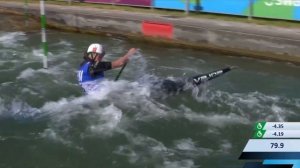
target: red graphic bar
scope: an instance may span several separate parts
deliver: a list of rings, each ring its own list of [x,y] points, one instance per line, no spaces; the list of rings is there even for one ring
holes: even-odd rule
[[[147,36],[160,37],[171,39],[173,38],[173,25],[168,23],[155,22],[143,21],[142,26],[142,31],[143,35]]]

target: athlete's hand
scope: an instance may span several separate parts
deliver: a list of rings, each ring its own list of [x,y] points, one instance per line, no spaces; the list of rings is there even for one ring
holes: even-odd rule
[[[136,53],[137,49],[136,48],[132,48],[128,51],[127,55],[129,55],[129,57]]]
[[[124,62],[128,62],[130,57],[136,53],[137,49],[135,48],[131,48],[127,53],[124,58]]]

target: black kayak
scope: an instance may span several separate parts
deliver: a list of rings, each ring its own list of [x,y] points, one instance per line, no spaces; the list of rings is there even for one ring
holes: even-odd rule
[[[225,67],[227,68],[220,69],[207,73],[197,75],[192,77],[174,80],[168,80],[170,79],[162,80],[162,81],[158,83],[159,82],[156,83],[154,88],[157,88],[155,89],[156,91],[158,87],[159,88],[165,93],[169,94],[172,93],[177,93],[181,91],[184,91],[187,86],[198,86],[206,82],[221,76],[235,68],[236,67]]]

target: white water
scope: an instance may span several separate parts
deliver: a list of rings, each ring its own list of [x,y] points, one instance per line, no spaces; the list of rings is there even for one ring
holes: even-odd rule
[[[76,72],[81,56],[79,48],[83,46],[62,37],[56,42],[49,45],[55,48],[49,54],[50,69],[42,69],[41,58],[43,56],[42,51],[38,46],[27,46],[26,42],[32,38],[21,32],[0,34],[0,47],[1,55],[0,70],[2,74],[0,86],[0,119],[8,118],[18,122],[41,122],[47,125],[38,130],[37,134],[31,135],[36,138],[61,144],[84,154],[90,151],[80,142],[97,138],[109,142],[117,135],[125,139],[113,148],[113,154],[125,157],[129,163],[143,167],[151,162],[157,163],[157,167],[200,167],[199,158],[209,157],[215,153],[222,155],[230,155],[233,151],[237,151],[235,144],[232,140],[224,135],[228,127],[251,127],[257,120],[278,121],[288,121],[294,117],[298,117],[298,110],[300,106],[300,99],[281,95],[276,92],[266,93],[258,86],[252,91],[239,90],[236,93],[218,86],[217,81],[178,95],[173,95],[163,99],[151,96],[151,91],[148,84],[153,78],[168,77],[175,77],[192,74],[201,71],[197,66],[186,66],[190,64],[203,64],[210,65],[210,61],[202,58],[191,57],[184,61],[179,61],[183,58],[173,56],[178,50],[170,50],[172,61],[163,61],[163,55],[148,54],[149,50],[143,49],[130,61],[121,77],[120,81],[116,82],[112,81],[119,70],[107,72],[108,79],[102,83],[103,88],[90,95],[84,95],[77,84],[76,79]],[[123,40],[114,39],[115,46],[111,45],[112,52],[107,54],[105,60],[112,60],[125,53],[128,48]],[[231,87],[230,83],[236,74],[232,72],[224,76],[219,82],[225,81],[225,86]],[[261,80],[271,75],[269,73],[250,71]],[[217,137],[213,146],[202,140],[207,140],[208,136]],[[195,127],[203,130],[185,134]],[[171,140],[166,137],[162,138],[166,133],[175,136]],[[24,48],[23,52],[11,50],[15,47]],[[6,140],[10,137],[0,135],[0,139]],[[272,62],[258,64],[272,66]],[[152,133],[148,129],[157,131],[157,135]],[[17,138],[29,138],[21,135]],[[244,72],[237,69],[237,73]],[[9,56],[14,53],[14,57]]]

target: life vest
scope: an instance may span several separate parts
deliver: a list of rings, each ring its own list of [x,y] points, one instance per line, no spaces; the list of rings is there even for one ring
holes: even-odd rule
[[[95,75],[91,76],[89,72],[89,68],[91,64],[91,62],[86,62],[80,67],[77,73],[77,76],[79,84],[83,87],[86,92],[88,92],[93,91],[98,89],[99,84],[100,80],[104,79],[104,73],[102,72],[98,73]]]

